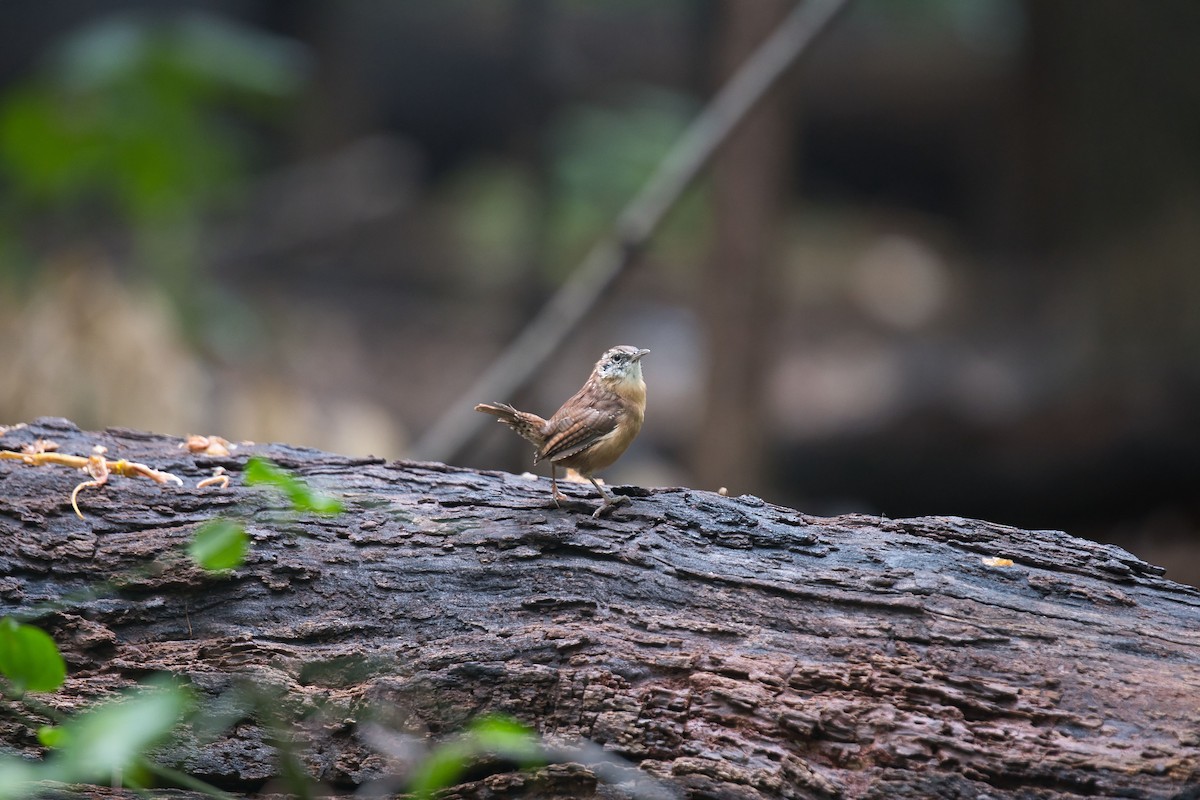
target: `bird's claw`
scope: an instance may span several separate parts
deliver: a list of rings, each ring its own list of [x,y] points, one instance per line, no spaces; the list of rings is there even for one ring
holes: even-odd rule
[[[616,495],[611,500],[607,499],[593,512],[592,517],[598,519],[606,514],[610,510],[618,506],[629,502],[628,496],[622,495]]]

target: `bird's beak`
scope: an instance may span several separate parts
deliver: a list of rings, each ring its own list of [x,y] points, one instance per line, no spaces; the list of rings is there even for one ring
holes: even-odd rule
[[[640,359],[651,352],[649,349],[639,349],[632,359],[635,361],[640,361]]]

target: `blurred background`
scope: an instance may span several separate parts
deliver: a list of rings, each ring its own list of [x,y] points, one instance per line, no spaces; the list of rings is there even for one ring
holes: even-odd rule
[[[858,0],[751,116],[597,308],[517,397],[471,397],[463,394],[573,271],[711,95],[793,6],[781,0],[456,0],[341,3],[333,0],[58,0],[6,4],[0,39],[0,422],[64,415],[86,428],[114,426],[304,444],[349,454],[406,457],[446,409],[500,399],[547,415],[581,384],[600,352],[619,342],[648,348],[649,415],[641,437],[607,476],[609,482],[725,488],[816,513],[956,514],[1113,541],[1200,585],[1200,5],[1192,0]],[[458,465],[529,470],[529,446],[493,424],[461,452],[436,454]]]

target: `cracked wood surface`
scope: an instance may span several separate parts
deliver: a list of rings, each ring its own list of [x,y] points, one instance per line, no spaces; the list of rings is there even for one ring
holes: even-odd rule
[[[284,694],[281,706],[310,714],[301,729],[300,758],[328,792],[347,793],[393,768],[363,741],[363,721],[379,715],[436,738],[487,712],[506,712],[530,724],[550,742],[593,741],[688,798],[966,798],[1171,797],[1200,782],[1200,594],[1122,550],[1050,531],[1028,531],[960,518],[812,517],[750,497],[728,498],[697,490],[615,488],[633,500],[602,520],[591,518],[591,487],[564,487],[577,504],[551,507],[547,481],[426,463],[354,459],[282,445],[249,446],[221,459],[189,454],[173,438],[125,430],[85,433],[63,420],[44,419],[4,434],[0,446],[13,449],[41,435],[80,455],[103,443],[112,458],[136,459],[185,479],[182,488],[123,478],[81,495],[82,521],[69,508],[69,493],[80,477],[67,469],[0,462],[0,605],[9,614],[116,579],[119,589],[57,609],[37,621],[59,641],[69,664],[68,686],[50,702],[69,709],[162,670],[177,673],[214,698],[248,675]],[[277,788],[275,754],[261,721],[250,717],[209,743],[185,736],[163,752],[164,761],[237,793]],[[450,797],[622,798],[633,790],[602,782],[586,766],[558,764],[527,774],[497,769],[456,789]],[[287,516],[270,490],[241,486],[240,471],[249,455],[264,455],[346,502],[339,517]],[[220,515],[243,517],[254,544],[246,565],[225,576],[206,575],[180,554],[197,525]],[[37,742],[13,721],[0,719],[2,745],[32,755]],[[191,488],[219,464],[234,477],[229,490]],[[1011,568],[984,567],[983,556],[1011,557]]]

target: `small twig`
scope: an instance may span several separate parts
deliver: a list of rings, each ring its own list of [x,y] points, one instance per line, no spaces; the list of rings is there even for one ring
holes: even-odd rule
[[[79,519],[85,518],[76,503],[80,490],[106,485],[111,474],[126,477],[144,477],[161,484],[172,482],[182,487],[183,481],[173,474],[156,470],[144,464],[123,459],[111,461],[104,458],[105,448],[97,445],[92,455],[85,457],[52,452],[58,447],[55,443],[39,441],[32,446],[26,446],[22,451],[0,450],[0,459],[19,460],[34,467],[49,464],[85,470],[92,478],[77,484],[71,494],[71,505]]]
[[[214,468],[213,476],[200,480],[197,484],[197,488],[206,488],[210,486],[216,485],[223,489],[227,489],[230,484],[230,479],[224,467],[219,466]]]
[[[98,487],[107,483],[110,473],[107,460],[103,456],[107,449],[102,446],[95,446],[93,450],[93,454],[88,457],[85,467],[86,471],[92,476],[93,480],[82,482],[75,487],[71,494],[71,504],[76,514],[80,519],[84,518],[77,504],[77,498],[80,491],[85,488]]]
[[[8,450],[0,450],[0,459],[20,460],[29,465],[38,466],[48,464],[71,467],[78,469],[88,469],[93,456],[84,457],[50,452],[26,453]],[[114,461],[106,460],[105,465],[110,473],[128,477],[145,477],[161,484],[172,482],[182,486],[182,480],[173,474],[156,470],[144,464],[119,459]]]

